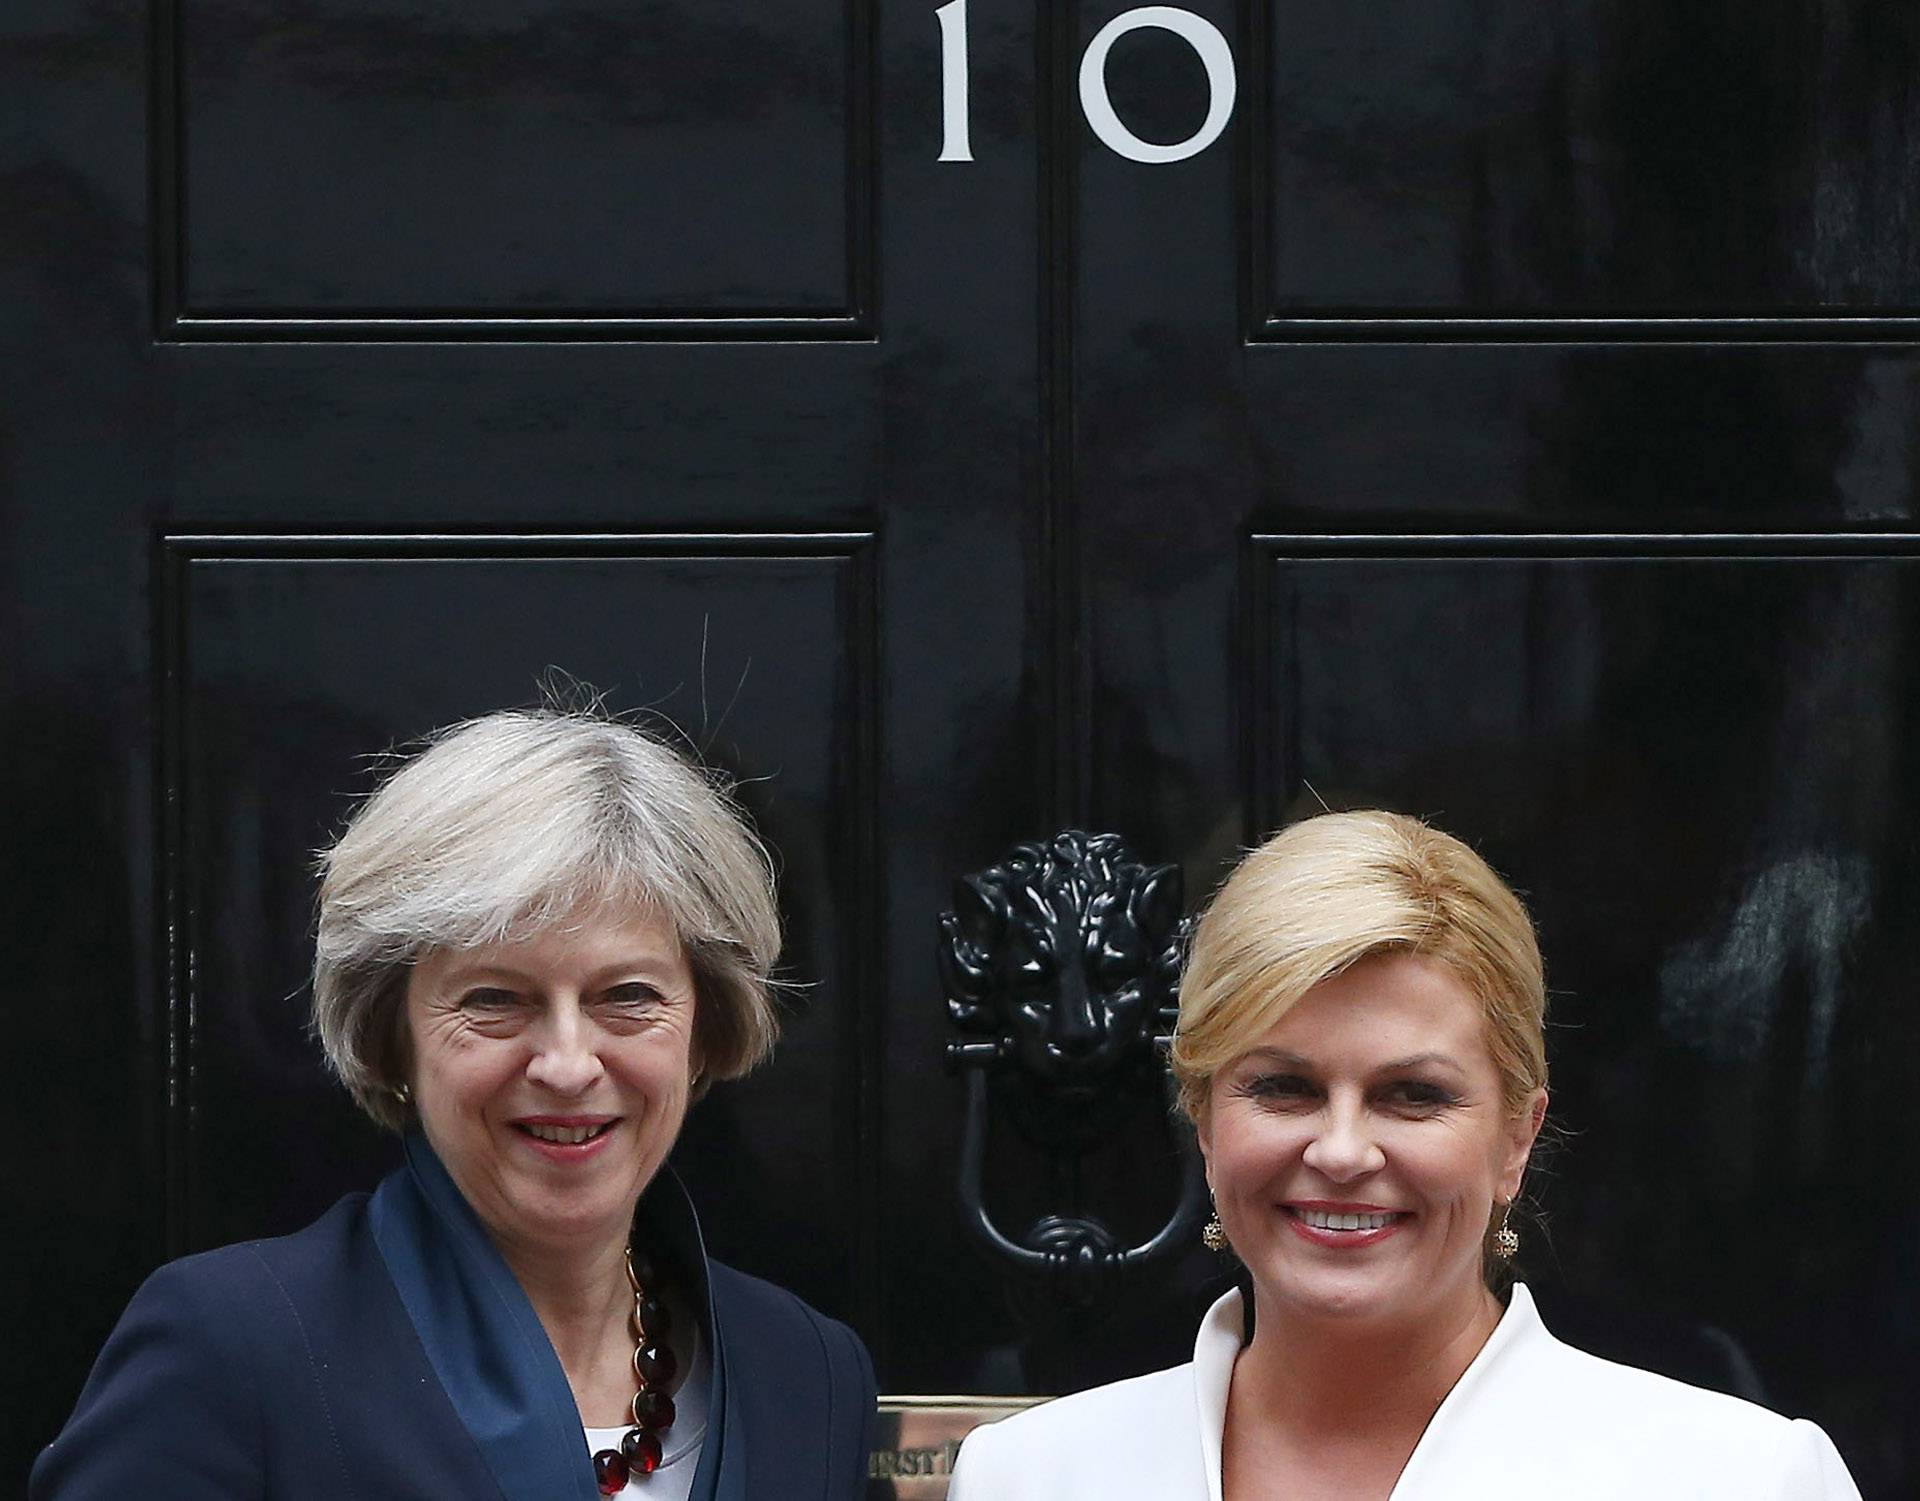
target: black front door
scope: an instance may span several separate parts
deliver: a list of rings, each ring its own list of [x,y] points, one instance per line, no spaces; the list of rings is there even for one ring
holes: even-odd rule
[[[1219,1267],[1196,1243],[1058,1341],[1061,1293],[981,1251],[956,1210],[968,1086],[941,1068],[950,1027],[934,947],[955,879],[1070,826],[1125,834],[1144,862],[1180,864],[1191,908],[1246,842],[1320,802],[1403,806],[1470,838],[1533,900],[1549,961],[1559,1149],[1540,1187],[1552,1228],[1525,1275],[1609,1352],[1750,1390],[1830,1427],[1870,1495],[1905,1495],[1917,1480],[1911,1095],[1920,1051],[1903,965],[1919,871],[1909,799],[1920,379],[1914,27],[1891,5],[1350,7],[729,0],[432,6],[410,0],[30,0],[0,14],[0,672],[14,1197],[30,1214],[9,1248],[11,1466],[52,1434],[131,1288],[165,1256],[302,1224],[392,1155],[325,1079],[303,1023],[312,853],[375,775],[367,757],[445,722],[579,682],[669,722],[731,773],[782,861],[796,1007],[776,1064],[697,1111],[680,1153],[719,1253],[858,1325],[890,1394],[1049,1391],[1180,1359]],[[995,1116],[984,1193],[1016,1231],[1076,1202],[1135,1241],[1178,1201],[1180,1153],[1153,1101],[1067,1164]]]

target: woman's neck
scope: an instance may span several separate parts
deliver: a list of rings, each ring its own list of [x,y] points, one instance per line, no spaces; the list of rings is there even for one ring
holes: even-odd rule
[[[1256,1296],[1256,1336],[1236,1361],[1230,1400],[1236,1412],[1294,1429],[1363,1442],[1408,1436],[1409,1451],[1442,1401],[1465,1372],[1499,1322],[1502,1310],[1492,1295],[1476,1282],[1471,1294],[1413,1320],[1374,1324],[1314,1315]]]
[[[584,1422],[591,1426],[616,1426],[632,1393],[631,1363],[633,1346],[628,1320],[633,1301],[625,1266],[625,1236],[613,1235],[590,1244],[534,1247],[500,1244],[501,1253],[528,1298],[569,1381]]]

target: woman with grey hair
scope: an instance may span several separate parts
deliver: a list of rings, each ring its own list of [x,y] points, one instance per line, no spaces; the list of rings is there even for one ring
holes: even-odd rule
[[[864,1485],[874,1377],[858,1338],[789,1294],[706,1259],[689,1201],[664,1162],[691,1104],[713,1080],[739,1077],[767,1055],[778,1031],[768,986],[780,939],[769,860],[726,793],[670,748],[631,726],[585,714],[502,712],[447,731],[379,788],[324,857],[314,975],[314,1021],[329,1062],[362,1110],[404,1136],[405,1163],[370,1195],[349,1195],[306,1231],[174,1262],[143,1286],[104,1349],[68,1425],[33,1468],[35,1501],[82,1501],[133,1494],[327,1501],[339,1498],[647,1498],[858,1497]]]

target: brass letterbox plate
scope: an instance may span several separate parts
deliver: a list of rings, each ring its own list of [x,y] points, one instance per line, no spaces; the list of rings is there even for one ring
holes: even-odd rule
[[[869,1501],[945,1501],[954,1461],[962,1440],[975,1428],[1049,1400],[1043,1397],[882,1396],[879,1401],[873,1453],[870,1458]]]

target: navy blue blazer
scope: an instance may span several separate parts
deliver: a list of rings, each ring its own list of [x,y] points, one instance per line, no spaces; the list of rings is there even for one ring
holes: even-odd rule
[[[101,1353],[68,1424],[32,1468],[29,1501],[117,1501],[131,1493],[163,1498],[268,1498],[279,1501],[599,1501],[579,1417],[558,1362],[521,1290],[422,1137],[414,1135],[405,1165],[372,1196],[351,1194],[305,1231],[186,1258],[159,1269],[139,1291]],[[680,1185],[664,1172],[641,1203],[651,1246],[678,1244],[671,1259],[704,1275],[714,1374],[709,1424],[693,1488],[694,1501],[857,1501],[865,1489],[875,1390],[870,1360],[855,1334],[779,1288],[706,1260]]]

